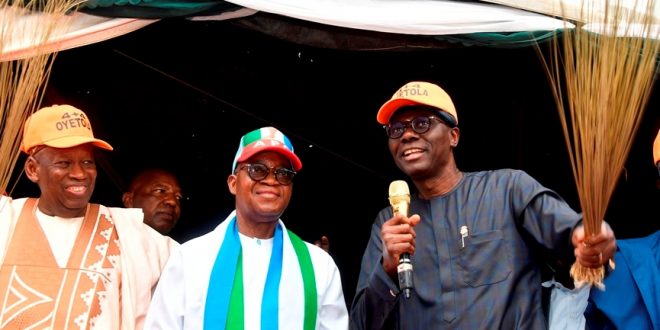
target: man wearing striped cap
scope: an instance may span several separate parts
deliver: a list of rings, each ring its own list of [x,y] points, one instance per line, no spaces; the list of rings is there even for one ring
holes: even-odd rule
[[[179,252],[172,255],[157,287],[146,321],[146,328],[175,329],[348,329],[348,316],[339,272],[332,258],[321,248],[303,241],[286,227],[280,217],[290,202],[294,175],[303,167],[288,138],[274,127],[265,127],[248,133],[242,137],[227,182],[229,190],[235,197],[235,208],[214,231],[183,244]]]

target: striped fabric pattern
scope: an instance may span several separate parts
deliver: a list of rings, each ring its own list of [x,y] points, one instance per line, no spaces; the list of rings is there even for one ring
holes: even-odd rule
[[[285,149],[294,154],[294,149],[290,140],[280,131],[273,127],[264,127],[252,131],[244,135],[239,142],[239,147],[236,153],[232,166],[232,173],[236,168],[237,163],[243,154],[255,154],[254,150],[274,146]]]

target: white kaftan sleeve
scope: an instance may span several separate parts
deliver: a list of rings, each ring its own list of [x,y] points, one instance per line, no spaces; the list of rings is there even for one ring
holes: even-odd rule
[[[171,255],[161,275],[160,280],[157,286],[148,311],[144,329],[178,330],[183,329],[185,300],[184,270],[182,254],[180,249],[176,249]]]
[[[325,288],[323,291],[319,290],[319,303],[320,307],[318,325],[317,329],[322,330],[329,330],[348,329],[348,314],[345,299],[343,293],[341,278],[338,268],[330,255],[320,248],[311,244],[307,243],[312,258],[314,263],[317,281],[323,281],[326,283],[317,283],[317,289]]]

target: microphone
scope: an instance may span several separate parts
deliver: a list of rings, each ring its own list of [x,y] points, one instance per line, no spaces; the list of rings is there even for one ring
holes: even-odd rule
[[[402,214],[408,217],[408,213],[410,202],[410,194],[408,186],[406,182],[402,180],[392,181],[389,187],[389,201],[394,214]],[[413,279],[412,275],[413,269],[409,253],[404,253],[400,255],[399,262],[397,269],[399,284],[399,288],[403,291],[406,298],[409,299],[411,294],[411,290],[413,287]]]

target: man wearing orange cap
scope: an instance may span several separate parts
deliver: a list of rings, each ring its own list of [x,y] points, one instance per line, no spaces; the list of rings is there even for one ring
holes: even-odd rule
[[[290,201],[295,173],[303,167],[288,138],[274,127],[264,127],[248,133],[242,137],[227,182],[229,190],[235,197],[235,210],[212,232],[182,244],[180,251],[171,256],[157,288],[147,317],[146,328],[155,329],[318,329],[348,329],[348,315],[341,285],[340,274],[332,258],[321,248],[303,241],[286,227],[280,218]]]
[[[0,196],[0,329],[43,329],[142,329],[151,295],[170,252],[178,244],[143,224],[140,210],[110,208],[89,202],[94,189],[97,173],[94,154],[96,148],[113,150],[108,143],[94,137],[91,124],[83,111],[68,105],[57,105],[39,110],[29,117],[24,126],[21,150],[26,153],[25,172],[28,179],[37,184],[41,192],[39,198],[12,199]]]
[[[363,257],[356,293],[351,310],[351,329],[545,329],[547,325],[541,302],[541,266],[540,252],[548,253],[569,266],[576,258],[584,267],[601,267],[614,253],[616,242],[612,230],[605,222],[599,235],[585,239],[580,215],[573,210],[554,192],[544,187],[523,171],[510,169],[476,172],[461,172],[456,165],[453,150],[458,146],[460,134],[457,112],[449,95],[438,85],[417,81],[404,85],[378,110],[377,121],[385,127],[390,152],[398,168],[410,178],[418,192],[411,196],[410,216],[400,214],[394,215],[390,207],[381,210],[373,224],[370,239]],[[401,294],[397,271],[400,255],[410,253],[413,289],[409,297]]]

